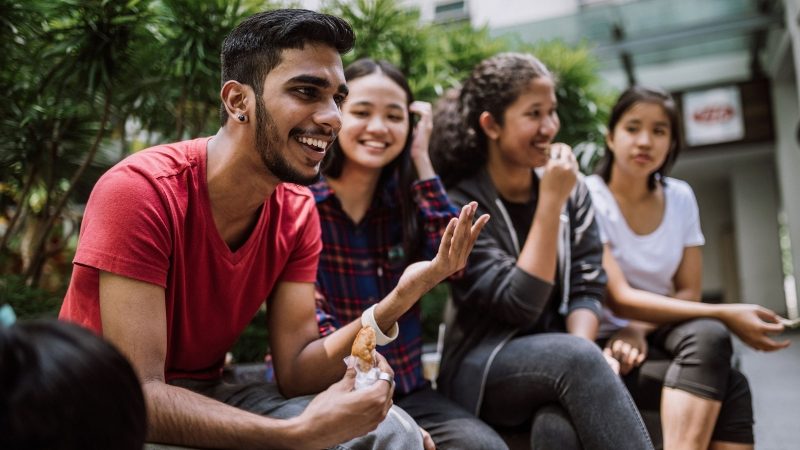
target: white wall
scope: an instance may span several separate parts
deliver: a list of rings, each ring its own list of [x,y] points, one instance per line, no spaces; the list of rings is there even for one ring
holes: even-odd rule
[[[579,8],[578,0],[545,1],[535,0],[504,0],[484,1],[468,0],[472,24],[478,26],[487,25],[491,28],[501,27],[521,23],[531,22],[578,13]]]
[[[777,215],[778,209],[778,197],[774,167],[771,161],[764,162],[742,162],[732,167],[731,176],[732,207],[736,234],[736,242],[742,300],[747,302],[761,304],[781,314],[786,314],[786,307],[780,258]]]
[[[703,250],[703,292],[708,293],[722,293],[726,302],[746,301],[764,304],[779,311],[784,311],[783,293],[777,229],[777,208],[779,195],[776,189],[773,146],[768,143],[732,145],[724,149],[686,151],[680,157],[671,175],[686,181],[692,186],[698,201],[703,231],[707,242]],[[769,273],[763,277],[762,270]]]
[[[800,20],[800,0],[785,0],[785,18],[786,28],[791,38],[793,58],[795,67],[800,67],[800,24],[798,24],[798,20]],[[795,84],[800,86],[800,69],[795,72]],[[800,102],[800,96],[796,97]]]
[[[782,204],[787,220],[787,226],[792,246],[792,259],[795,281],[800,283],[800,203],[797,198],[800,194],[800,181],[797,176],[800,165],[800,111],[800,69],[800,26],[797,21],[800,17],[800,0],[785,0],[785,21],[789,44],[788,48],[779,47],[775,60],[779,62],[773,75],[773,113],[776,123],[776,165],[778,169],[778,181],[782,194]],[[797,300],[798,286],[794,286],[794,292],[787,294]]]
[[[322,3],[322,0],[294,0],[298,2],[299,6],[299,7],[311,10],[318,11]]]
[[[679,62],[674,62],[650,65],[645,67],[636,67],[635,72],[637,83],[647,85],[658,86],[670,91],[678,91],[693,87],[719,83],[737,82],[750,79],[750,58],[747,51],[736,53],[728,53],[691,59],[683,59]],[[621,90],[627,89],[627,79],[623,71],[615,69],[611,71],[603,71],[602,76],[609,85]]]
[[[577,12],[579,8],[578,0],[559,0],[555,1],[529,0],[465,0],[468,5],[471,23],[476,26],[501,27],[521,23],[531,22],[573,14]],[[406,0],[401,3],[411,6],[415,6],[420,9],[422,21],[427,22],[434,20],[435,4],[447,3],[452,0]]]
[[[733,220],[731,215],[730,196],[730,185],[726,179],[714,179],[709,181],[695,180],[686,180],[691,184],[697,198],[700,214],[701,225],[706,241],[703,250],[703,277],[702,292],[707,293],[714,293],[722,295],[725,301],[734,301],[739,290],[735,269],[733,274],[725,272],[726,262],[732,259],[735,261],[736,256],[731,254],[730,236],[733,231]]]
[[[423,22],[432,22],[434,17],[435,3],[437,3],[433,0],[400,0],[400,3],[409,7],[417,8],[420,12],[420,20]]]
[[[800,144],[797,140],[797,131],[800,124],[800,113],[797,100],[797,89],[791,80],[776,80],[773,86],[772,95],[776,129],[776,146],[775,163],[777,168],[778,184],[783,195],[782,206],[787,218],[787,224],[792,245],[794,276],[796,280],[800,280],[800,202],[798,198],[800,194],[800,178],[797,174],[800,170]]]

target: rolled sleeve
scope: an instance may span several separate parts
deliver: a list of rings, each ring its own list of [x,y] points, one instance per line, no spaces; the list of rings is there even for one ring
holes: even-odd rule
[[[587,309],[593,312],[598,318],[598,320],[602,319],[602,303],[595,298],[591,297],[580,296],[572,299],[569,304],[568,309],[568,313],[571,313],[576,310],[581,309]]]

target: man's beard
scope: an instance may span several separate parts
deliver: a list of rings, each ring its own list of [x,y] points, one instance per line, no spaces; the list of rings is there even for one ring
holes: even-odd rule
[[[291,183],[307,186],[314,183],[319,180],[320,176],[319,169],[313,176],[307,176],[294,169],[289,163],[280,149],[281,145],[279,133],[276,125],[270,114],[265,107],[263,99],[259,99],[256,103],[256,132],[255,139],[256,148],[263,163],[268,170],[281,181]]]

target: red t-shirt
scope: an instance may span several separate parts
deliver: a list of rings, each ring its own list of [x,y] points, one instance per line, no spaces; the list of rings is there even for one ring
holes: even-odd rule
[[[320,227],[313,197],[307,188],[285,183],[279,184],[263,206],[261,215],[250,237],[238,250],[232,252],[219,234],[213,220],[207,188],[206,171],[206,146],[210,137],[150,148],[132,155],[105,173],[93,189],[85,211],[72,277],[59,317],[80,324],[102,334],[98,284],[100,270],[155,284],[165,288],[167,327],[166,379],[219,377],[225,355],[279,281],[315,282],[321,246]]]

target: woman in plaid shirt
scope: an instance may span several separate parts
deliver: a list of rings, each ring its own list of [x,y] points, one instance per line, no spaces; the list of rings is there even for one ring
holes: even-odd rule
[[[423,293],[442,279],[423,278],[431,282],[421,290],[417,283],[404,283],[404,275],[425,270],[435,257],[447,225],[460,212],[449,201],[428,157],[428,141],[432,127],[430,103],[414,101],[407,81],[400,71],[388,62],[361,58],[346,68],[345,75],[350,93],[342,108],[342,128],[323,171],[325,177],[312,187],[320,217],[324,247],[321,254],[317,281],[318,317],[321,335],[327,335],[340,326],[357,321],[369,307],[382,331],[392,334],[393,316],[401,331],[399,337],[378,349],[394,368],[396,381],[395,402],[409,413],[431,436],[437,448],[470,448],[503,449],[506,445],[493,430],[462,408],[433,390],[422,375],[421,358],[422,345],[419,295],[405,295],[412,289]],[[476,232],[489,217],[484,217],[476,222]],[[426,448],[433,447],[426,435]],[[412,117],[418,120],[414,127]]]

